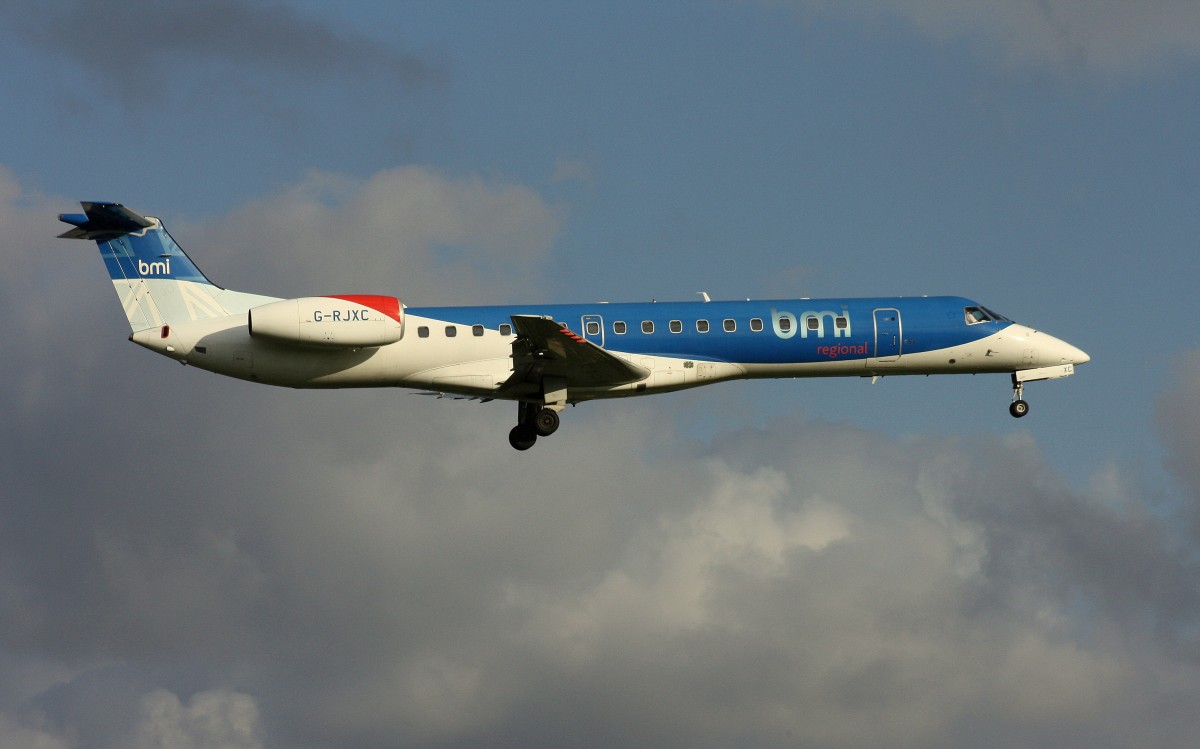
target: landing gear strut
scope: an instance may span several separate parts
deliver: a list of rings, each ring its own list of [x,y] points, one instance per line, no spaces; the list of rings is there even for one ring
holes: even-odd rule
[[[554,433],[560,425],[560,418],[557,411],[535,402],[519,402],[518,423],[510,432],[509,437],[510,446],[518,450],[527,450],[533,446],[539,436],[546,437]]]
[[[1029,410],[1029,406],[1027,402],[1023,400],[1023,382],[1019,381],[1015,373],[1013,375],[1013,399],[1009,409],[1010,413],[1013,417],[1018,418],[1025,416]]]
[[[510,445],[515,449],[522,451],[527,450],[535,444],[538,435],[535,424],[535,418],[538,408],[538,404],[529,402],[518,402],[518,424],[510,431],[509,438]]]

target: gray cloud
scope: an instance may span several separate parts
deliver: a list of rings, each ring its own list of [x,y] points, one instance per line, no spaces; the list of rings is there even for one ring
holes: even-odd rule
[[[1030,438],[889,437],[866,429],[784,415],[759,430],[734,424],[709,443],[691,444],[673,412],[686,396],[572,408],[561,433],[520,455],[504,443],[513,408],[433,400],[391,392],[304,392],[257,387],[177,366],[124,343],[123,320],[92,246],[55,240],[53,215],[71,204],[28,193],[9,175],[0,174],[0,259],[16,271],[0,276],[0,311],[15,332],[0,368],[6,386],[0,454],[0,664],[20,664],[0,679],[0,737],[105,747],[224,739],[236,746],[588,745],[890,747],[1189,745],[1198,731],[1196,531],[1184,509],[1153,506],[1135,480],[1114,469],[1083,489],[1064,482]],[[281,286],[308,294],[320,278],[355,289],[370,280],[435,301],[464,283],[459,301],[532,274],[546,260],[561,217],[527,188],[409,168],[354,181],[324,175],[201,224],[184,222],[184,245],[226,284],[255,290],[278,273]],[[1187,415],[1200,408],[1195,369],[1184,368],[1163,425],[1185,465],[1200,437]]]
[[[352,81],[382,81],[404,90],[439,83],[446,75],[443,68],[426,60],[350,30],[335,28],[301,13],[285,4],[238,0],[193,3],[182,0],[136,0],[114,4],[87,0],[58,0],[54,2],[9,2],[0,7],[0,13],[13,30],[22,31],[22,39],[70,60],[104,81],[112,92],[126,100],[144,102],[147,96],[162,97],[171,86],[190,78],[199,66],[214,64],[227,67],[221,74],[227,85],[240,88],[248,71],[269,71],[294,79],[339,77]]]
[[[1164,437],[1170,467],[1188,489],[1190,497],[1200,497],[1200,375],[1200,351],[1193,351],[1179,359],[1172,368],[1173,385],[1158,402],[1157,420]],[[1178,510],[1188,513],[1195,533],[1200,533],[1200,506],[1185,505]]]
[[[788,3],[808,14],[831,14],[883,21],[902,19],[924,35],[943,40],[963,40],[980,45],[1008,64],[1044,66],[1064,70],[1089,70],[1109,74],[1138,74],[1167,67],[1181,60],[1193,60],[1200,55],[1200,6],[1185,0],[1157,0],[1134,3],[1111,0],[1082,3],[1069,0],[859,0],[848,2],[828,2],[824,0],[793,0]]]

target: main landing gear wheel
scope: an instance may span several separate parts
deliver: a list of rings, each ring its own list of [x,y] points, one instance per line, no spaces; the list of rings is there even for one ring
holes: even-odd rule
[[[520,402],[518,409],[518,424],[510,431],[509,438],[510,445],[515,449],[522,451],[530,449],[535,443],[539,436],[548,436],[554,433],[559,427],[560,419],[557,412],[537,402]]]
[[[537,413],[534,419],[533,426],[534,430],[538,436],[549,436],[557,430],[560,424],[560,418],[557,412],[548,408],[542,408]]]
[[[537,434],[533,426],[527,423],[516,425],[510,432],[509,437],[510,444],[514,449],[522,451],[527,450],[535,444],[537,438]]]
[[[524,451],[532,447],[535,443],[538,437],[548,437],[557,431],[560,425],[560,415],[555,408],[548,407],[539,401],[523,401],[518,403],[518,424],[510,431],[509,441],[513,448]]]
[[[1019,399],[1011,403],[1009,410],[1012,416],[1018,418],[1025,416],[1028,413],[1029,407],[1026,401]]]

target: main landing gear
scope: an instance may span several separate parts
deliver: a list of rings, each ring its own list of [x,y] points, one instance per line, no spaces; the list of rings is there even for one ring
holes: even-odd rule
[[[518,423],[510,432],[509,441],[512,447],[518,450],[527,450],[533,446],[539,436],[546,437],[554,433],[560,425],[560,418],[558,412],[535,402],[519,402]]]
[[[1023,382],[1018,380],[1015,372],[1012,377],[1013,385],[1013,399],[1009,409],[1010,414],[1016,418],[1024,417],[1029,411],[1029,405],[1023,398]]]

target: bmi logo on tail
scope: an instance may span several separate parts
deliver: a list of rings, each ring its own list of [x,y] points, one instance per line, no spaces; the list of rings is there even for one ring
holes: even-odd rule
[[[164,260],[148,262],[141,259],[138,260],[138,271],[140,276],[169,276],[171,272],[170,258],[169,257]]]

